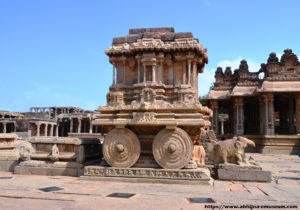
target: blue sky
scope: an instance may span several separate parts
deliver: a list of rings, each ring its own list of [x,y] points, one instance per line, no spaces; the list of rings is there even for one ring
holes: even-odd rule
[[[266,61],[270,52],[282,53],[284,49],[291,48],[300,57],[300,1],[294,0],[250,0],[198,0],[192,1],[162,0],[136,1],[66,0],[0,0],[0,88],[1,92],[0,103],[0,110],[17,111],[28,111],[30,106],[76,106],[88,109],[95,109],[100,105],[106,105],[106,95],[109,86],[112,82],[112,68],[104,52],[111,44],[113,37],[127,35],[129,28],[154,27],[174,27],[176,32],[192,32],[208,50],[209,62],[203,74],[199,75],[199,95],[205,95],[214,79],[214,71],[218,65],[225,66],[232,65],[233,69],[237,67],[241,59],[247,58],[251,71],[257,71],[261,63]]]

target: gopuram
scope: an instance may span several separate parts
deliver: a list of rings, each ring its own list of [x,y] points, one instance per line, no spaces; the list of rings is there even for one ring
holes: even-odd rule
[[[205,65],[208,61],[207,53],[197,39],[193,37],[192,33],[175,33],[173,28],[147,28],[143,29],[130,29],[127,36],[114,38],[112,46],[105,51],[113,68],[112,84],[107,95],[107,105],[98,107],[99,114],[94,115],[92,124],[101,128],[102,132],[106,133],[103,144],[103,155],[105,160],[98,166],[85,166],[85,177],[97,176],[105,178],[110,177],[145,178],[154,179],[168,179],[210,182],[210,174],[207,168],[197,168],[192,159],[194,145],[201,141],[205,131],[210,125],[209,119],[212,113],[210,109],[201,105],[198,99],[198,74],[203,72]]]

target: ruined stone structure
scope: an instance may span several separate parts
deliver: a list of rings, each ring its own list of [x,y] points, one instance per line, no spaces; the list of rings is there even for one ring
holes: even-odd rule
[[[33,136],[53,136],[66,137],[70,135],[73,137],[94,137],[98,138],[101,136],[99,127],[93,126],[91,122],[94,111],[89,111],[76,107],[31,107],[30,112],[18,113],[14,112],[0,111],[0,133],[17,133],[21,138],[25,138]]]
[[[99,107],[100,114],[94,114],[92,124],[100,126],[102,131],[107,134],[104,139],[103,148],[103,154],[106,161],[109,165],[115,168],[129,168],[146,160],[155,162],[164,169],[177,170],[172,176],[178,176],[179,170],[187,166],[192,159],[193,145],[201,141],[201,130],[210,126],[209,118],[212,114],[210,109],[201,105],[198,99],[198,74],[203,72],[205,65],[208,61],[206,50],[199,43],[198,39],[194,38],[192,33],[175,33],[173,28],[149,28],[145,29],[130,29],[128,36],[114,38],[112,46],[105,51],[113,67],[113,73],[112,84],[107,95],[107,105]],[[139,169],[129,170],[134,178],[134,173],[140,173],[158,178],[171,178],[158,171]],[[90,169],[86,169],[86,175],[91,175]],[[182,177],[192,176],[189,171]],[[150,167],[147,163],[142,167]]]
[[[216,80],[212,89],[205,98],[206,102],[213,111],[212,123],[212,127],[216,134],[222,134],[219,118],[219,114],[229,114],[229,119],[224,124],[224,134],[228,137],[240,135],[246,135],[247,137],[256,141],[258,151],[263,152],[274,152],[291,153],[295,154],[300,152],[300,138],[298,134],[300,133],[300,64],[297,57],[290,49],[286,49],[279,60],[275,53],[271,53],[266,64],[261,64],[261,69],[257,72],[249,72],[248,66],[246,60],[242,60],[238,69],[233,72],[229,66],[224,70],[220,67],[217,68],[215,75]]]
[[[22,155],[22,147],[20,151],[23,161],[19,165],[15,167],[15,173],[22,174],[31,174],[52,175],[56,175],[79,176],[83,175],[84,166],[94,164],[100,162],[101,154],[100,148],[101,148],[99,139],[91,138],[81,138],[59,137],[32,137],[27,140],[31,143],[34,151],[31,151],[25,156]]]
[[[14,145],[16,138],[17,140],[17,136],[16,134],[8,133],[1,133],[0,136],[0,171],[9,171],[13,172],[14,171],[14,167],[18,164],[19,156],[19,152],[15,149],[15,145]]]

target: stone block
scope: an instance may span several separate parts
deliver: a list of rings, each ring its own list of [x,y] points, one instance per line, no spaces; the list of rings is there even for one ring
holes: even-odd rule
[[[179,33],[175,33],[175,37],[173,38],[177,39],[188,38],[193,38],[193,34],[190,32],[181,32]]]
[[[265,171],[263,170],[259,167],[250,167],[244,166],[246,167],[240,166],[221,166],[217,167],[217,173],[218,179],[222,180],[239,181],[245,181],[264,182],[271,182],[272,178],[271,171]]]
[[[95,166],[86,166],[84,169],[84,175],[85,179],[88,177],[98,180],[133,182],[156,183],[163,183],[186,184],[207,184],[211,186],[212,180],[209,169],[205,168],[191,169],[184,169],[174,170],[168,169],[146,168],[126,168],[106,167],[94,165]]]

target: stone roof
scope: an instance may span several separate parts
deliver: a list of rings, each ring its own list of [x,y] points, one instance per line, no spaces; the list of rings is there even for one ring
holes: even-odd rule
[[[174,28],[149,28],[129,29],[129,35],[120,37],[113,38],[112,46],[105,51],[107,55],[122,54],[130,54],[139,51],[180,51],[185,50],[194,51],[197,53],[201,54],[206,52],[199,43],[198,39],[194,38],[192,32],[182,32],[176,33]]]

